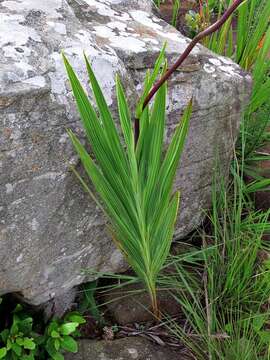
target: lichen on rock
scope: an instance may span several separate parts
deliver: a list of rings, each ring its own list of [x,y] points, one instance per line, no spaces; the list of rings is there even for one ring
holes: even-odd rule
[[[152,66],[164,42],[167,41],[167,56],[170,64],[183,50],[190,41],[151,12],[151,1],[107,0],[6,0],[0,2],[0,179],[0,294],[17,291],[30,303],[38,305],[60,295],[76,285],[91,278],[81,271],[88,268],[98,271],[120,271],[127,268],[123,258],[115,248],[106,229],[106,222],[96,205],[86,195],[69,169],[68,162],[77,165],[78,161],[66,134],[66,128],[71,128],[83,138],[77,111],[61,58],[61,51],[65,52],[90,95],[83,58],[83,50],[89,58],[112,111],[116,114],[115,85],[114,81],[116,73],[120,74],[132,108],[139,95],[146,70]],[[237,137],[241,112],[249,96],[251,80],[238,66],[227,59],[214,55],[199,44],[169,82],[167,134],[169,138],[190,98],[194,97],[194,109],[187,143],[175,186],[183,191],[180,214],[175,237],[183,236],[200,224],[204,214],[202,210],[209,207],[214,160],[218,150],[221,155],[222,168],[226,168],[230,162],[232,145]]]

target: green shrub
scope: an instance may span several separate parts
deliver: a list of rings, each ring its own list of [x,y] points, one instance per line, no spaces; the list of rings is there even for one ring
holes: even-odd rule
[[[86,322],[80,314],[75,312],[67,314],[63,319],[52,319],[45,328],[44,333],[40,334],[35,328],[37,324],[34,323],[33,317],[27,314],[21,305],[17,305],[12,313],[10,326],[6,326],[0,333],[0,359],[7,360],[46,360],[50,359],[57,360],[64,360],[63,352],[77,352],[78,348],[75,338],[79,335],[78,326]]]
[[[33,318],[24,313],[21,306],[17,304],[17,306],[13,312],[11,328],[7,328],[1,331],[0,336],[0,359],[4,359],[8,360],[10,359],[15,360],[19,359],[24,360],[30,360],[34,359],[38,351],[36,341],[37,335],[33,331]]]
[[[77,341],[73,338],[79,335],[78,329],[79,325],[85,323],[84,318],[80,314],[76,313],[69,313],[62,319],[54,319],[50,322],[46,328],[44,336],[39,340],[40,346],[44,347],[45,351],[50,355],[51,359],[56,360],[64,360],[63,352],[69,352],[76,353],[78,350]]]

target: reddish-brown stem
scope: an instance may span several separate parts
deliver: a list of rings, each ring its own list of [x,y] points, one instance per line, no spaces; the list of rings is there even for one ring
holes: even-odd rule
[[[189,44],[185,50],[178,59],[156,83],[151,90],[145,99],[143,106],[143,109],[148,105],[151,100],[158,90],[162,85],[178,68],[184,61],[199,41],[213,33],[219,29],[229,18],[232,14],[237,8],[244,0],[235,0],[234,2],[216,22],[195,36]],[[135,125],[134,123],[135,131],[135,143],[136,145],[139,137],[140,128],[139,123],[139,119],[135,119]]]
[[[137,144],[137,142],[139,138],[140,128],[139,119],[136,118],[134,124],[134,131],[135,147]]]

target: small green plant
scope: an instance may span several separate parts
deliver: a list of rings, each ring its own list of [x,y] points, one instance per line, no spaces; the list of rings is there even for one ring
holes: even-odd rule
[[[32,316],[29,315],[19,303],[7,318],[7,321],[10,316],[10,321],[0,333],[0,359],[7,360],[64,360],[63,352],[77,352],[78,347],[75,338],[79,335],[78,327],[86,321],[84,319],[79,313],[75,312],[67,314],[63,319],[53,319],[48,325],[44,327],[44,332],[41,334],[40,324],[36,324]]]
[[[73,338],[79,335],[78,330],[79,325],[85,323],[85,319],[81,315],[77,313],[70,313],[65,316],[63,320],[57,319],[52,320],[47,327],[43,338],[39,341],[39,345],[42,345],[46,351],[50,356],[54,360],[64,360],[63,352],[65,351],[75,353],[78,351],[77,341]]]
[[[207,28],[211,23],[211,15],[215,12],[217,4],[216,0],[212,1],[204,0],[199,0],[199,8],[198,12],[194,10],[190,10],[186,13],[185,18],[186,24],[189,32],[189,36],[192,37],[196,36],[197,34]],[[207,37],[203,39],[202,43],[205,45],[209,44],[208,43],[208,37]],[[219,3],[219,7],[221,11],[221,3]]]
[[[139,103],[137,111],[139,115],[140,133],[135,141],[130,113],[120,80],[116,78],[116,88],[120,123],[125,146],[123,146],[121,138],[117,131],[116,126],[94,74],[87,58],[85,57],[86,65],[99,113],[99,117],[90,103],[77,77],[65,56],[64,61],[88,140],[98,163],[95,163],[74,133],[69,130],[69,135],[89,177],[94,185],[102,203],[93,194],[82,178],[83,185],[99,205],[110,220],[112,237],[141,281],[145,284],[151,298],[153,310],[157,317],[159,313],[156,290],[157,277],[166,259],[170,249],[179,202],[179,192],[172,193],[173,182],[186,137],[191,111],[191,102],[186,110],[180,123],[176,130],[165,156],[163,156],[163,146],[165,126],[166,92],[166,84],[162,85],[157,93],[153,107],[146,106],[143,111],[143,102]],[[145,94],[147,95],[164,64],[164,48],[157,61],[152,75],[148,74],[145,83]]]
[[[198,33],[200,32],[201,28],[202,19],[199,13],[198,13],[193,10],[189,10],[186,14],[185,16],[185,20],[189,30],[189,34],[192,38],[193,37]]]
[[[22,307],[18,304],[13,312],[11,328],[7,328],[1,331],[0,336],[0,359],[13,360],[34,360],[37,353],[36,336],[33,331],[33,319],[29,316],[22,312]]]

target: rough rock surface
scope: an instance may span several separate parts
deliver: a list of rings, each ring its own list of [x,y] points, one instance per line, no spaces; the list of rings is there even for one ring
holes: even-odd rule
[[[134,103],[147,68],[151,67],[163,43],[168,41],[167,53],[170,64],[184,49],[189,41],[165,22],[150,14],[151,2],[146,0],[0,0],[0,265],[0,294],[18,291],[29,303],[40,304],[62,293],[87,279],[80,271],[89,267],[99,271],[120,271],[126,267],[121,255],[114,247],[106,231],[103,218],[93,202],[84,194],[69,168],[68,163],[78,164],[78,160],[67,138],[66,127],[72,127],[77,133],[81,132],[74,103],[61,58],[60,53],[63,49],[87,87],[85,68],[82,59],[84,49],[89,57],[111,108],[115,110],[114,81],[116,72],[120,73],[130,101]],[[203,216],[201,210],[210,204],[210,186],[215,156],[219,150],[222,158],[222,168],[227,166],[231,156],[231,148],[237,134],[241,111],[248,97],[251,81],[249,76],[241,71],[239,67],[226,58],[217,56],[198,45],[179,71],[174,75],[169,84],[168,127],[167,133],[169,137],[189,99],[194,97],[194,108],[188,140],[176,184],[182,191],[181,216],[175,235],[183,236],[199,224]]]
[[[131,337],[112,341],[93,341],[83,340],[79,342],[79,350],[78,354],[68,354],[64,356],[68,360],[181,360],[187,360],[191,358],[180,350],[175,351],[169,348],[156,345],[153,344],[147,340],[142,338]]]

